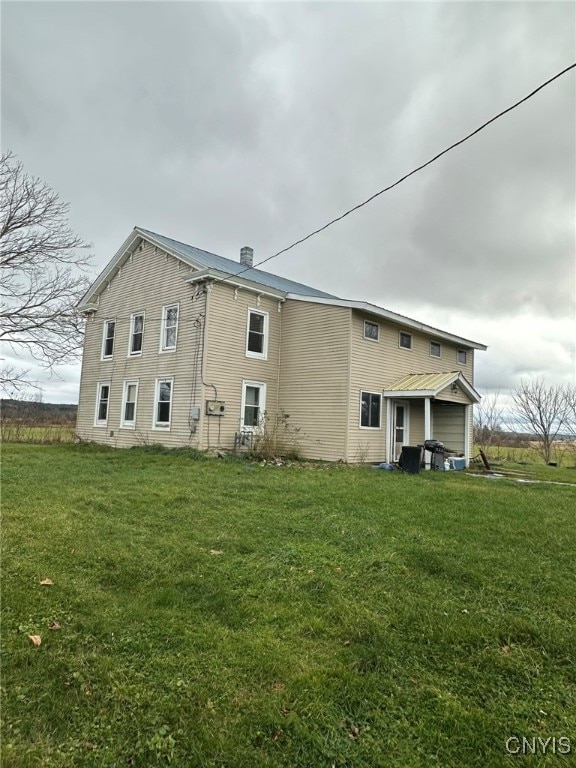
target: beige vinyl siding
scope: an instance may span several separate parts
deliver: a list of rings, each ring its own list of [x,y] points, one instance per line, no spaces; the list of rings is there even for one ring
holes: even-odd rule
[[[158,442],[168,446],[187,445],[199,447],[198,435],[191,434],[190,411],[192,405],[200,403],[201,391],[200,370],[194,365],[199,351],[200,335],[195,320],[205,312],[205,296],[191,300],[196,289],[184,282],[184,275],[190,272],[189,267],[145,242],[141,250],[136,249],[132,256],[115,275],[100,296],[98,310],[87,318],[76,434],[81,438],[120,447]],[[171,421],[170,430],[152,428],[156,379],[160,377],[173,378]],[[174,352],[159,353],[162,313],[163,306],[179,303],[177,346]],[[139,381],[135,429],[120,427],[124,380]],[[112,382],[107,427],[94,427],[94,419],[97,384],[102,381]],[[142,355],[133,357],[128,356],[131,314],[141,311],[145,313]],[[116,320],[113,358],[109,360],[101,360],[103,325],[109,319]]]
[[[350,323],[351,313],[349,309],[306,302],[289,300],[283,305],[282,318],[282,354],[280,362],[280,376],[279,407],[289,415],[289,423],[300,430],[297,439],[300,450],[304,456],[329,460],[346,460],[346,437],[349,377]]]
[[[278,376],[280,333],[282,318],[281,300],[262,295],[240,288],[236,290],[228,285],[217,283],[210,289],[207,304],[206,337],[206,357],[204,399],[217,399],[225,401],[225,416],[203,416],[203,448],[221,448],[229,450],[233,448],[235,434],[240,430],[242,389],[243,381],[252,381],[266,384],[266,418],[271,425],[276,415],[278,392]],[[248,309],[268,313],[268,329],[267,360],[246,356]]]
[[[442,403],[436,402],[432,404],[432,415],[433,437],[443,443],[448,449],[462,453],[464,452],[464,436],[465,414],[465,406],[460,404]]]
[[[386,450],[386,400],[382,399],[382,418],[380,430],[360,428],[360,391],[381,392],[403,376],[414,373],[436,373],[460,370],[472,384],[474,350],[467,350],[467,363],[463,366],[457,362],[457,351],[462,345],[451,344],[428,334],[422,333],[355,310],[352,316],[350,387],[350,404],[348,424],[348,440],[347,453],[349,461],[380,461],[384,459]],[[409,440],[414,446],[424,440],[424,416],[423,401],[410,400],[410,417]],[[378,323],[380,327],[378,342],[364,339],[364,320]],[[449,389],[439,395],[440,399],[469,403],[468,398],[460,392],[453,396]],[[412,349],[408,350],[399,347],[399,331],[410,333],[412,337]],[[441,343],[441,357],[435,357],[430,355],[430,340]]]

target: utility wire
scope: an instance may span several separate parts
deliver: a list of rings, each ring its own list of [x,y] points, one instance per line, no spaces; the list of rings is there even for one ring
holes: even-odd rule
[[[488,120],[466,136],[437,154],[429,160],[403,176],[396,181],[345,212],[309,234],[270,256],[258,262],[252,267],[247,267],[237,272],[227,274],[213,282],[216,283],[221,282],[231,277],[237,277],[250,269],[258,267],[286,252],[316,235],[371,202],[384,193],[390,190],[418,172],[430,165],[441,157],[479,133],[492,123],[525,102],[554,81],[576,67],[576,63],[573,63],[540,85],[524,97]]]

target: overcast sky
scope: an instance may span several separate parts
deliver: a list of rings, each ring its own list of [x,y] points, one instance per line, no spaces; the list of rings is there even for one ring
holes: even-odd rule
[[[576,59],[576,5],[568,2],[235,3],[79,2],[2,2],[2,150],[13,149],[29,173],[45,179],[70,205],[71,226],[93,246],[95,275],[137,225],[236,260],[242,245],[252,245],[257,261],[292,243],[400,177],[519,99]],[[266,269],[346,298],[369,301],[490,346],[477,354],[476,385],[482,391],[510,389],[523,378],[541,376],[552,382],[575,380],[575,294],[576,78],[573,70],[453,152],[348,218],[266,265]],[[43,381],[45,402],[77,402],[79,365],[60,370],[60,378]]]

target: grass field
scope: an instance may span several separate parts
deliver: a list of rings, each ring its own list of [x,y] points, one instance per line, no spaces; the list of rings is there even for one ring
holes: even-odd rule
[[[548,766],[573,766],[576,742],[574,550],[576,487],[485,479],[454,472],[408,475],[334,465],[273,467],[146,449],[119,451],[83,445],[38,446],[20,444],[3,447],[2,666],[3,768],[158,766],[250,768],[325,768]],[[571,754],[548,751],[525,757],[506,755],[507,738],[570,740]],[[28,636],[42,637],[38,648]]]

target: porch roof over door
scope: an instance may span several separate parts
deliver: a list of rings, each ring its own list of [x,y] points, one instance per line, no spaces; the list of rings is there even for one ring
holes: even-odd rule
[[[473,403],[479,402],[481,398],[479,394],[460,371],[450,371],[438,373],[419,373],[409,374],[396,381],[382,392],[385,397],[402,398],[427,397],[434,397],[448,387],[455,385],[461,389]]]

